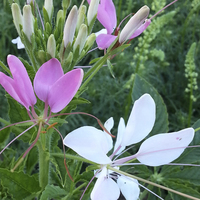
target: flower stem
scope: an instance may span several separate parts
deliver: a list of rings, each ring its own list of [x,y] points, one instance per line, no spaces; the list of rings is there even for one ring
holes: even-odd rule
[[[143,182],[154,186],[168,191],[171,192],[172,192],[181,196],[194,200],[198,200],[200,199],[195,197],[182,193],[177,191],[170,188],[168,188],[164,186],[157,184],[142,178],[132,175],[129,174],[122,171],[116,169],[109,166],[107,166],[107,168],[120,174],[122,174],[126,176],[130,177],[134,179],[138,179],[136,180],[141,181]]]
[[[49,151],[45,148],[43,148],[43,146],[42,141],[38,141],[37,145],[39,154],[39,181],[40,187],[41,187],[43,191],[47,185],[48,185],[49,181],[50,161],[50,156]],[[50,137],[46,137],[46,139],[48,138]]]

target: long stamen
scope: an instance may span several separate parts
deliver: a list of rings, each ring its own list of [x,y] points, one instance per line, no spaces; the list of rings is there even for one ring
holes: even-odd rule
[[[10,142],[6,145],[0,153],[1,155],[5,149],[9,146],[11,145],[9,144],[11,144],[17,139],[21,136],[26,132],[35,126],[37,125],[35,124],[34,124],[28,128],[20,134],[17,136]]]
[[[139,186],[143,187],[143,188],[157,197],[162,200],[165,200],[159,196],[155,193],[146,187],[142,185],[139,183],[138,182]]]
[[[38,120],[36,119],[32,119],[34,120],[29,120],[15,123],[8,125],[0,129],[0,131],[1,131],[9,127],[20,124],[31,122],[35,122]]]
[[[71,113],[62,113],[50,116],[46,119],[49,119],[47,121],[51,118],[58,116],[66,115],[70,115],[79,114],[86,115],[92,117],[97,120],[98,123],[102,129],[112,137],[115,138],[115,136],[108,132],[99,119],[93,115],[88,113],[80,112],[75,112]]]
[[[151,20],[152,19],[160,13],[165,9],[173,4],[177,1],[179,0],[174,0],[174,1],[167,5],[155,14],[149,19]]]
[[[165,151],[178,149],[189,148],[200,147],[200,145],[195,145],[197,146],[192,146],[176,147],[167,149],[163,149],[154,151],[151,151],[143,153],[137,154],[139,153],[134,154],[134,155],[123,158],[120,159],[115,161],[114,164],[121,164],[129,161],[130,160],[137,158],[137,156],[140,156],[148,154],[160,152]]]
[[[57,128],[56,130],[56,128],[52,126],[51,128],[52,128],[57,131],[60,136],[62,140],[63,149],[64,159],[64,165],[66,169],[68,175],[70,179],[74,182],[74,181],[69,171],[66,163],[65,152],[65,148],[63,140],[64,140],[62,135],[58,130]],[[46,123],[45,124],[49,125],[48,129],[51,125],[47,123]]]
[[[99,169],[92,178],[89,182],[81,196],[80,200],[82,199],[87,189],[93,180],[96,176],[101,170],[102,169]]]

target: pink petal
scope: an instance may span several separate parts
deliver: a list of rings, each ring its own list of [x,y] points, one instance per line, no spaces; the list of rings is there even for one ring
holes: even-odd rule
[[[0,83],[2,86],[10,95],[11,96],[17,101],[24,106],[26,105],[21,101],[21,100],[16,92],[15,83],[13,79],[4,74],[5,73],[0,72]]]
[[[79,88],[82,82],[83,76],[83,70],[81,69],[75,69],[71,71],[70,71],[63,76],[54,83],[50,89],[48,95],[48,104],[50,107],[52,112],[56,113],[57,112],[61,111],[72,99],[75,95]]]
[[[138,36],[144,31],[145,31],[148,26],[150,25],[151,21],[150,19],[147,19],[144,24],[141,25],[133,34],[129,39],[132,39]]]
[[[12,74],[14,81],[14,82],[9,79],[4,79],[4,81],[10,81],[10,86],[7,87],[8,91],[7,92],[20,103],[25,106],[27,110],[29,110],[29,106],[33,106],[36,102],[36,98],[33,89],[32,84],[29,77],[27,72],[26,69],[23,64],[17,57],[12,55],[8,55],[7,60],[8,64]],[[15,88],[11,89],[11,85],[13,85],[14,87]]]
[[[111,162],[110,158],[106,155],[110,148],[107,142],[107,138],[105,137],[105,133],[102,131],[90,126],[84,126],[82,127],[77,129],[69,133],[64,139],[64,144],[75,151],[76,152],[81,156],[96,163],[101,164],[107,164]]]
[[[100,34],[102,35],[98,35],[96,39],[97,44],[99,49],[104,49],[108,48],[117,37],[117,36],[106,34]]]
[[[97,18],[102,25],[107,29],[109,35],[110,34],[114,31],[114,30],[116,27],[117,22],[116,13],[115,7],[112,1],[113,0],[101,0],[101,3],[98,8]]]
[[[120,121],[118,126],[118,130],[117,139],[115,144],[114,151],[121,145],[124,133],[125,133],[125,123],[123,118],[120,118]],[[122,152],[125,148],[125,146],[123,146],[117,151],[116,155],[117,155]]]
[[[194,129],[192,128],[188,128],[177,132],[160,134],[152,136],[143,142],[137,154],[136,153],[136,158],[143,164],[151,166],[158,166],[170,163],[171,162],[180,156],[188,145],[190,144],[193,139],[194,135]]]
[[[104,167],[101,172],[99,177],[96,182],[94,187],[91,193],[91,196],[90,196],[92,200],[116,200],[118,199],[120,195],[120,191],[118,186],[116,182],[107,176],[107,171],[106,167]]]
[[[138,181],[132,178],[123,176],[119,176],[117,180],[117,183],[122,193],[126,200],[137,200],[139,198],[140,190],[138,183]]]
[[[139,142],[143,139],[149,134],[153,127],[155,120],[156,109],[155,108],[155,103],[152,97],[148,94],[145,94],[137,100],[135,102],[128,120],[126,128],[122,142],[122,145],[125,146],[131,145]]]
[[[47,99],[50,87],[61,77],[64,75],[60,62],[57,59],[53,58],[52,58],[41,66],[37,72],[34,79],[34,87],[36,94],[40,100],[42,100],[44,103]]]

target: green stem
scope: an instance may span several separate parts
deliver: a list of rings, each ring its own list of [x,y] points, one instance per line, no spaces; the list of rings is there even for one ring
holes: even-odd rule
[[[89,69],[84,76],[84,79],[86,79],[85,81],[80,88],[79,91],[83,91],[81,90],[87,86],[87,85],[96,74],[100,69],[106,61],[109,55],[110,54],[106,54],[105,56],[95,63],[95,64],[91,69],[90,67],[90,71]]]
[[[40,187],[41,187],[43,191],[48,184],[49,182],[49,176],[50,166],[49,168],[50,162],[50,156],[48,151],[46,150],[48,149],[44,149],[42,144],[39,140],[37,144],[39,155],[39,181]]]
[[[188,119],[188,126],[192,125],[191,124],[192,111],[193,103],[193,98],[192,100],[193,92],[193,88],[191,88],[190,93],[190,97],[189,95],[190,101],[189,106]]]
[[[136,180],[141,181],[143,182],[154,186],[168,191],[171,192],[172,192],[181,196],[194,200],[200,200],[200,199],[186,194],[179,192],[170,188],[168,188],[164,186],[157,184],[142,178],[132,175],[129,174],[122,171],[116,169],[109,166],[107,166],[107,168],[120,174],[122,174],[126,176],[130,177],[134,179],[138,179]]]
[[[79,156],[69,154],[65,154],[65,156],[66,158],[75,160],[85,162],[91,164],[97,164],[91,161],[86,159]],[[63,157],[64,159],[64,155],[61,153],[51,153],[51,156],[62,158]]]

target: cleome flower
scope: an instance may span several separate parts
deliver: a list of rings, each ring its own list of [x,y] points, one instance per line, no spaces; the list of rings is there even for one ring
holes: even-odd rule
[[[137,153],[133,155],[119,159],[115,156],[120,154],[125,148],[127,146],[135,144],[143,140],[151,131],[155,122],[155,115],[156,111],[155,106],[155,102],[149,94],[145,94],[135,102],[128,120],[127,125],[121,117],[118,127],[118,133],[113,153],[109,156],[107,154],[113,147],[113,142],[111,136],[102,131],[90,126],[83,126],[69,133],[64,139],[64,144],[75,151],[81,156],[100,165],[100,169],[94,174],[98,178],[92,191],[91,196],[91,200],[98,200],[102,199],[107,200],[117,200],[120,195],[120,189],[126,200],[137,200],[140,193],[139,184],[137,180],[112,171],[111,168],[119,169],[120,166],[125,165],[129,160],[136,159],[142,164],[149,166],[158,166],[168,164],[180,156],[193,139],[194,135],[194,128],[189,128],[176,132],[158,134],[150,137],[142,143]],[[104,125],[107,130],[110,131],[114,124],[113,118],[109,118]]]
[[[57,59],[53,58],[42,65],[37,72],[34,79],[34,90],[33,89],[32,84],[25,67],[21,61],[15,56],[9,55],[7,59],[8,64],[13,77],[13,78],[10,77],[1,72],[0,73],[0,83],[8,93],[12,97],[26,108],[29,113],[31,107],[34,111],[34,106],[37,100],[34,91],[38,98],[45,103],[45,110],[44,115],[47,116],[48,106],[50,107],[50,111],[56,113],[62,110],[72,99],[76,93],[80,86],[82,81],[83,75],[83,69],[76,69],[64,74],[63,70],[60,63]]]
[[[31,149],[36,143],[39,138],[41,131],[42,126],[46,125],[51,126],[48,122],[51,117],[52,117],[51,112],[56,113],[60,111],[65,108],[75,95],[79,88],[82,82],[83,76],[83,69],[75,69],[64,74],[62,67],[60,63],[57,59],[53,58],[48,61],[42,65],[36,73],[33,83],[34,85],[34,89],[25,67],[21,61],[15,56],[10,55],[6,58],[13,78],[10,77],[1,72],[0,73],[0,83],[7,92],[11,96],[18,102],[25,107],[28,113],[30,120],[24,122],[33,122],[33,125],[24,131],[11,141],[0,153],[0,154],[14,141],[30,129],[37,125],[39,126],[37,135],[35,141],[31,145],[26,151],[19,162],[15,168],[17,167]],[[37,100],[35,93],[39,99],[44,102],[44,109],[41,116],[37,115],[34,109],[34,105],[36,104]],[[25,123],[23,122],[19,122],[14,124]],[[8,126],[6,127],[12,126],[12,124]]]

